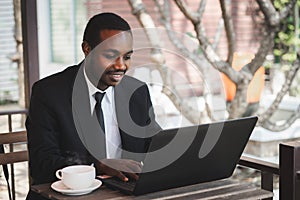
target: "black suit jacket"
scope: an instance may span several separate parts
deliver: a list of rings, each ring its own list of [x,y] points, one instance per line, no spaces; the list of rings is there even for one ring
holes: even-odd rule
[[[104,135],[99,133],[100,127],[95,116],[91,116],[87,86],[83,74],[83,69],[79,65],[69,67],[63,71],[43,79],[35,83],[32,90],[29,113],[26,123],[26,127],[28,132],[28,142],[30,173],[33,179],[33,184],[37,184],[55,181],[55,171],[68,165],[77,164],[90,164],[100,159],[105,157]],[[131,77],[124,76],[122,80],[115,88],[115,104],[117,117],[121,138],[123,153],[123,157],[138,160],[142,158],[139,153],[146,152],[152,135],[161,129],[155,121],[152,106],[148,89],[145,83]]]

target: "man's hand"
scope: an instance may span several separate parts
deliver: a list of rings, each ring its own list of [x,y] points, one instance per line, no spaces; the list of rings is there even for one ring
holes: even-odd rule
[[[141,172],[142,164],[138,162],[132,160],[124,159],[101,159],[95,166],[97,170],[99,173],[111,176],[117,177],[122,180],[124,181],[128,181],[129,180],[127,176],[126,175],[136,180],[138,179],[138,175],[137,174]]]

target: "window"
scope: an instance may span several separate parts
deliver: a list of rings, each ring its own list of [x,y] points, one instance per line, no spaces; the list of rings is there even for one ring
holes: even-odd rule
[[[11,61],[11,57],[16,54],[16,43],[14,37],[14,28],[15,24],[14,19],[14,15],[13,0],[1,0],[0,5],[0,64],[0,104],[3,104],[15,102],[19,99],[18,78],[18,69],[17,64]]]
[[[50,40],[51,45],[50,46],[51,62],[67,64],[71,64],[79,62],[83,57],[80,46],[81,46],[83,32],[85,24],[87,19],[86,8],[85,3],[86,5],[86,0],[67,0],[63,1],[59,0],[51,0],[50,3]]]

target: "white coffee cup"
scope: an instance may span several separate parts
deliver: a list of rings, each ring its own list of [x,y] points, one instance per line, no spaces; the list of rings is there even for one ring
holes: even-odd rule
[[[61,180],[64,185],[71,189],[77,190],[80,189],[84,189],[90,187],[94,181],[96,173],[95,174],[95,169],[93,166],[85,165],[72,165],[74,166],[69,166],[62,169],[57,170],[56,173],[56,177]]]

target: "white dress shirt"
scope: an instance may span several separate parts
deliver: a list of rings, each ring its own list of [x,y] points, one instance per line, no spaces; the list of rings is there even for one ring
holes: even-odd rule
[[[96,101],[94,96],[96,92],[100,92],[101,93],[105,92],[106,93],[103,98],[101,104],[103,114],[104,118],[105,133],[106,143],[106,157],[109,158],[121,158],[121,153],[122,149],[121,140],[116,114],[115,104],[114,91],[114,87],[109,87],[104,91],[102,91],[97,88],[91,83],[86,74],[85,70],[84,69],[84,74],[85,78],[88,88],[91,112],[92,116],[95,108],[96,102]]]

